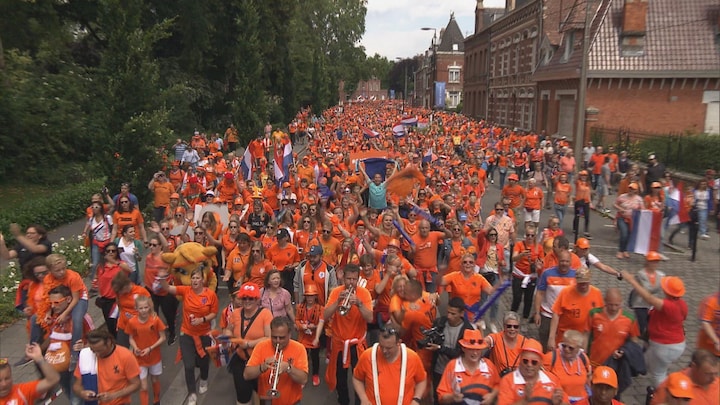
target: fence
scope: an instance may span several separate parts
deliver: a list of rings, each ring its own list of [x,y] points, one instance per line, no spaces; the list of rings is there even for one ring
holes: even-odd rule
[[[656,155],[658,160],[670,168],[692,174],[700,174],[709,168],[720,169],[720,164],[718,158],[720,154],[720,137],[711,135],[697,135],[675,132],[670,132],[663,134],[654,133],[618,128],[592,127],[590,131],[590,137],[594,145],[614,146],[618,152],[626,150],[630,159],[640,162],[646,162],[648,154],[652,153]]]

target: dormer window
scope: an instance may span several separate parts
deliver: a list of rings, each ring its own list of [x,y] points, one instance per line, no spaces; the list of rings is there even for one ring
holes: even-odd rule
[[[570,30],[564,33],[564,50],[563,55],[561,59],[562,62],[567,62],[571,56],[573,51],[575,39],[575,30]]]

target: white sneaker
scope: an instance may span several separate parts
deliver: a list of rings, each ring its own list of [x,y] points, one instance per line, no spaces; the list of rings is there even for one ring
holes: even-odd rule
[[[207,380],[200,380],[198,388],[198,392],[200,395],[205,394],[208,390],[208,384]]]
[[[702,236],[701,234],[701,239],[706,240],[708,240],[710,238],[708,234],[703,234]]]
[[[197,395],[193,393],[194,394],[190,394],[187,399],[187,405],[196,405],[197,403]]]

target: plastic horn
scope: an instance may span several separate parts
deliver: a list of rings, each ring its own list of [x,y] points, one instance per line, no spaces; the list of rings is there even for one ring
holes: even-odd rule
[[[413,247],[415,247],[415,244],[411,238],[406,232],[399,222],[395,219],[393,219],[392,223],[400,233],[405,240]]]
[[[349,302],[351,298],[351,296],[355,293],[355,289],[354,287],[349,290],[346,291],[348,291],[342,303],[339,307],[338,311],[341,316],[345,316],[350,310],[350,306]]]
[[[512,284],[511,280],[505,280],[498,288],[485,302],[478,310],[475,314],[474,321],[472,322],[476,322],[482,318],[483,316],[490,308],[499,298],[510,286]]]
[[[272,398],[276,398],[280,397],[280,393],[277,387],[280,375],[280,370],[279,370],[283,357],[283,352],[280,348],[279,344],[277,344],[274,359],[274,366],[271,373],[269,378],[269,382],[271,386],[271,390],[268,390],[267,395]]]

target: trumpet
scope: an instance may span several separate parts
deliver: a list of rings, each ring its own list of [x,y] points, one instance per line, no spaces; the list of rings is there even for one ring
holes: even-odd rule
[[[268,396],[272,398],[276,398],[280,397],[280,393],[277,387],[280,375],[280,365],[283,359],[283,352],[280,347],[277,343],[273,362],[274,366],[269,377],[269,383],[271,388],[267,393]]]
[[[341,316],[345,316],[349,312],[351,308],[350,304],[350,300],[353,294],[355,294],[355,289],[354,287],[348,290],[347,289],[347,293],[344,299],[339,307],[338,311]]]

